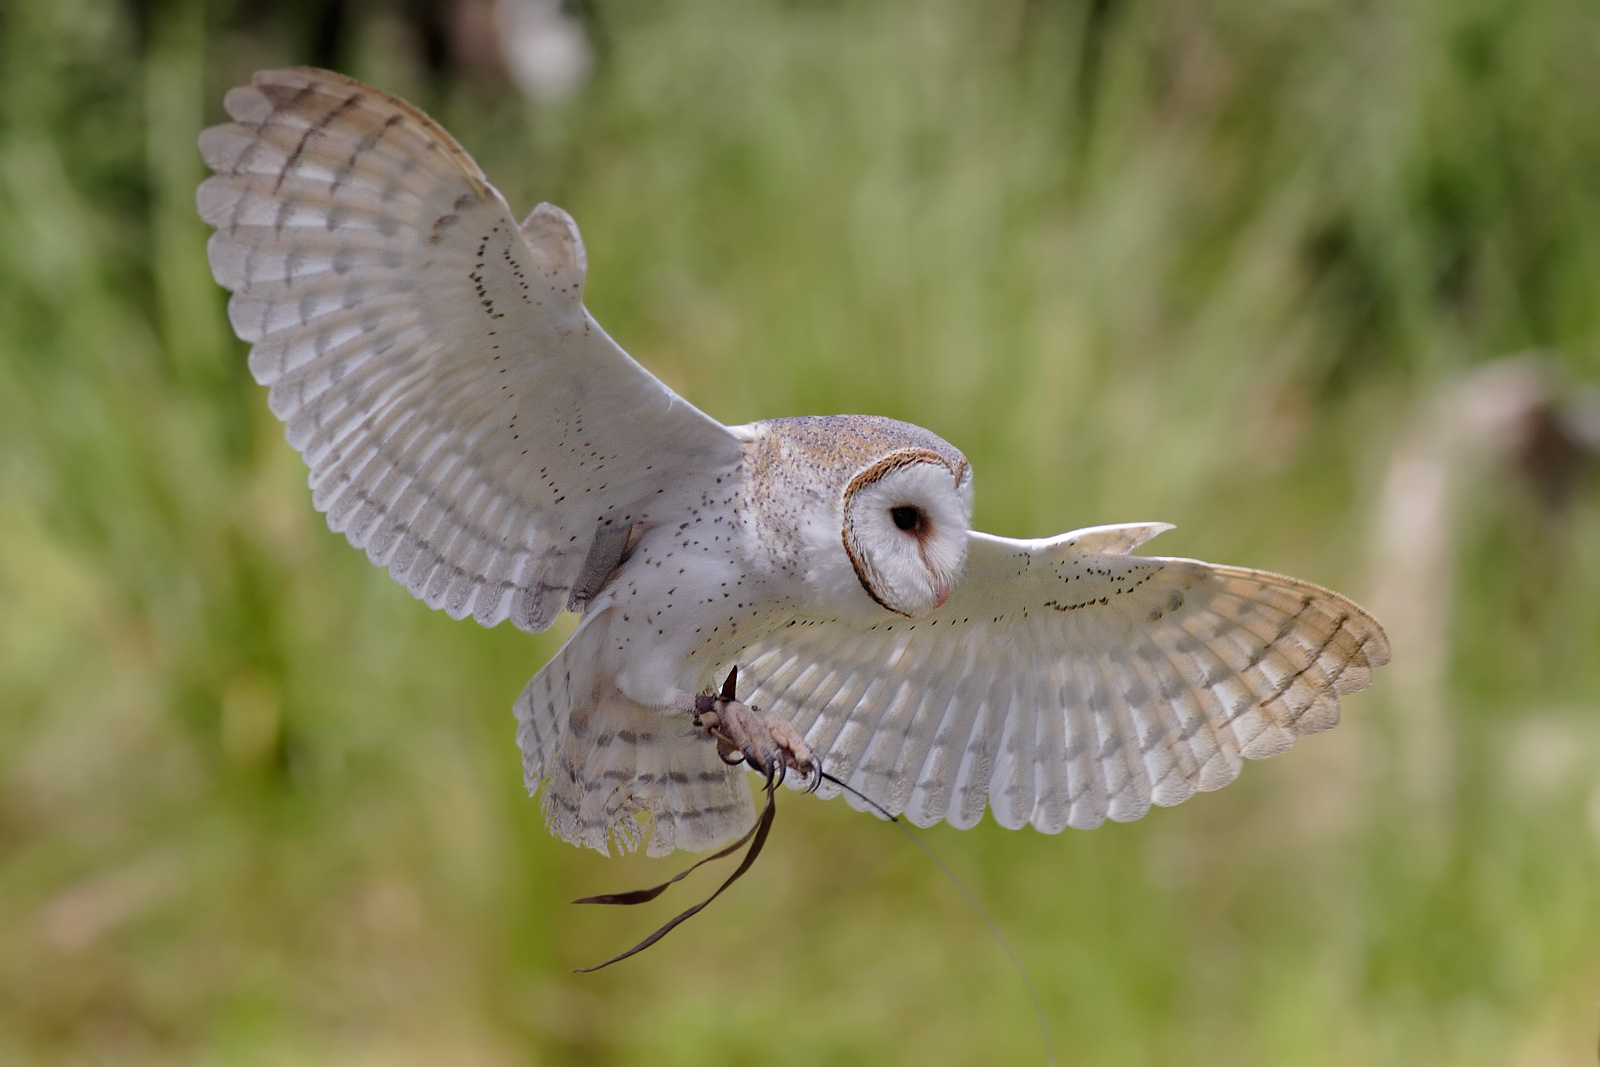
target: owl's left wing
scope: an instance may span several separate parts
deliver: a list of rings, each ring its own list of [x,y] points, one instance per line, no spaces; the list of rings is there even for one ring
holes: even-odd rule
[[[833,620],[799,619],[740,655],[740,677],[756,684],[746,701],[787,718],[800,728],[829,771],[883,806],[924,827],[945,820],[962,829],[976,824],[987,802],[1000,824],[1013,829],[1029,823],[1044,832],[1140,818],[1152,804],[1172,805],[1236,778],[1243,758],[1262,758],[1285,751],[1299,735],[1329,729],[1338,721],[1338,695],[1364,689],[1390,653],[1378,622],[1351,601],[1320,586],[1275,574],[1190,560],[1129,555],[1138,544],[1171,527],[1153,523],[1089,528],[1048,540],[1022,542],[973,532],[962,584],[944,606],[924,618],[888,620],[864,629]]]

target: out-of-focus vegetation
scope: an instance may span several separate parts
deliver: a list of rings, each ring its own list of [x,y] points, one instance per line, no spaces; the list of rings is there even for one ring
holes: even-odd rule
[[[428,108],[472,150],[520,211],[548,198],[574,213],[589,243],[589,304],[612,333],[671,384],[725,422],[806,412],[875,411],[926,424],[966,450],[979,473],[978,524],[1014,536],[1147,517],[1179,522],[1159,550],[1287,570],[1352,592],[1390,621],[1397,659],[1339,727],[1181,807],[1087,833],[930,832],[1014,939],[1037,980],[1063,1064],[1548,1064],[1590,1062],[1600,1016],[1600,495],[1574,406],[1600,375],[1600,15],[1587,0],[1335,2],[777,2],[592,0],[577,11],[595,56],[589,80],[563,102],[523,100],[497,63],[489,2],[287,3],[276,13],[238,0],[7,0],[0,8],[0,1063],[1006,1063],[1038,1060],[1039,1041],[1022,987],[961,897],[890,827],[836,804],[786,794],[768,853],[736,890],[644,956],[596,976],[568,973],[629,944],[669,912],[571,908],[572,896],[650,881],[680,863],[606,860],[550,840],[521,786],[509,704],[561,636],[483,630],[429,613],[325,528],[226,322],[193,209],[197,130],[221,118],[221,95],[259,67],[314,61],[369,79]],[[1535,350],[1549,400],[1507,413],[1509,380],[1473,368]]]

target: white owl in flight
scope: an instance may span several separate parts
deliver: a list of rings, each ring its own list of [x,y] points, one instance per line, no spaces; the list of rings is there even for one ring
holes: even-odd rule
[[[253,345],[249,366],[309,467],[313,502],[332,526],[431,608],[540,632],[564,609],[583,613],[576,631],[514,705],[527,785],[560,838],[599,849],[636,846],[648,830],[650,854],[715,846],[749,829],[755,810],[740,755],[824,768],[877,804],[920,825],[974,826],[988,805],[999,824],[1048,832],[1133,818],[1233,780],[1244,758],[1269,757],[1338,720],[1338,695],[1363,689],[1390,652],[1381,626],[1352,601],[1314,584],[1259,571],[1129,553],[1168,526],[1156,522],[1095,527],[1044,540],[1009,540],[969,529],[973,473],[961,452],[926,430],[878,416],[786,418],[728,427],[706,416],[633,361],[584,310],[585,248],[569,215],[543,203],[520,224],[471,158],[444,130],[406,102],[334,73],[298,69],[263,72],[225,97],[233,122],[203,132],[200,151],[216,174],[198,189],[199,214],[216,229],[208,254],[238,336]],[[707,698],[735,665],[748,704]]]

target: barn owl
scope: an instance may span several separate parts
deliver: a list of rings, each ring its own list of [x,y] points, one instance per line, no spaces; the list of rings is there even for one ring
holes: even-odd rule
[[[852,805],[971,828],[988,808],[1000,826],[1053,832],[1137,817],[1233,780],[1244,758],[1268,757],[1338,720],[1338,695],[1363,689],[1390,651],[1379,623],[1347,598],[1308,582],[1254,570],[1132,553],[1168,525],[1152,522],[1093,527],[1042,540],[1014,540],[971,530],[973,472],[962,452],[920,427],[875,416],[781,418],[727,427],[695,409],[628,356],[584,309],[585,248],[571,217],[542,203],[521,222],[459,144],[414,106],[338,74],[298,68],[263,72],[225,96],[231,122],[204,131],[199,146],[214,175],[198,189],[199,214],[215,228],[207,252],[253,372],[309,468],[312,501],[332,526],[432,609],[541,632],[565,609],[582,614],[574,633],[514,701],[526,785],[559,838],[597,849],[706,850],[748,830],[755,806],[741,758],[830,774],[856,791]],[[747,688],[744,702],[710,696],[733,667]]]

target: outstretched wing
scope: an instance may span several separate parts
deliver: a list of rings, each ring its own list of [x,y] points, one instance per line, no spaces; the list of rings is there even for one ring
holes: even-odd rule
[[[1335,726],[1339,695],[1363,689],[1390,652],[1378,622],[1346,598],[1310,583],[1260,571],[1127,553],[1168,525],[1134,524],[1086,529],[1044,541],[1016,541],[973,532],[963,583],[945,605],[925,618],[886,620],[863,630],[835,621],[800,619],[741,654],[740,677],[757,684],[746,700],[788,718],[802,730],[828,770],[889,810],[925,827],[945,819],[961,829],[976,824],[987,802],[999,824],[1013,829],[1029,823],[1045,832],[1139,818],[1154,804],[1172,805],[1233,780],[1244,758],[1263,758],[1286,750],[1298,736]]]
[[[503,198],[459,145],[421,112],[393,97],[334,73],[294,69],[263,72],[225,97],[233,122],[206,130],[199,139],[204,160],[217,174],[198,189],[199,214],[217,229],[207,248],[217,281],[233,292],[229,314],[238,336],[253,344],[249,364],[310,470],[313,501],[332,526],[428,605],[491,626],[510,616],[524,630],[545,629],[569,601],[579,605],[621,556],[630,527],[683,512],[739,461],[738,440],[639,366],[600,329],[581,304],[586,261],[577,229],[563,211],[543,204],[519,228]]]

